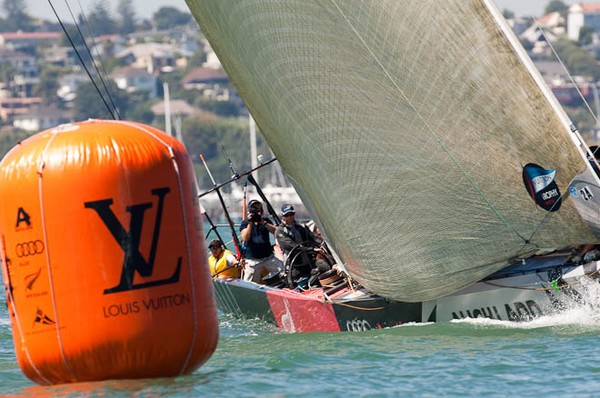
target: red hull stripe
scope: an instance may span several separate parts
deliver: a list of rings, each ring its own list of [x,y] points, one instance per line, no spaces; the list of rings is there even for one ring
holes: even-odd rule
[[[267,298],[276,322],[277,326],[281,329],[288,332],[339,332],[340,328],[332,305],[321,301],[312,297],[307,297],[300,294],[288,291],[268,291]]]

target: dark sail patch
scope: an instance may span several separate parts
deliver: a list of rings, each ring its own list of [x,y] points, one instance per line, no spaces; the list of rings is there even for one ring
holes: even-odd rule
[[[536,164],[532,163],[529,163],[523,167],[523,181],[528,192],[537,205],[547,211],[555,212],[559,210],[561,205],[561,196],[560,191],[555,181],[556,170],[547,170]]]

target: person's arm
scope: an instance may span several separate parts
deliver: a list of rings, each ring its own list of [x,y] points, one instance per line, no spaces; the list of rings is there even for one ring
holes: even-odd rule
[[[269,220],[264,220],[264,223],[267,228],[271,234],[272,233],[275,234],[277,229],[277,227],[271,223],[270,222]]]
[[[237,259],[233,254],[227,253],[225,258],[226,260],[227,266],[231,267],[237,265],[238,261]]]
[[[253,227],[253,223],[246,221],[242,221],[241,225],[240,223],[241,238],[244,243],[248,242],[251,236],[251,232]]]

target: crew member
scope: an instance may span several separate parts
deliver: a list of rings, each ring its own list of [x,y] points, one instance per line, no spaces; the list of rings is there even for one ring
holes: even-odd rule
[[[210,251],[209,262],[210,271],[213,278],[240,278],[240,270],[239,263],[233,253],[225,248],[221,240],[215,239],[210,242],[208,247]]]
[[[240,227],[242,241],[245,246],[245,261],[243,279],[247,281],[252,281],[258,283],[261,281],[261,274],[264,268],[269,272],[265,279],[269,279],[280,273],[283,264],[274,255],[273,247],[270,240],[270,233],[274,233],[276,228],[269,219],[263,217],[263,210],[262,203],[257,200],[251,200],[248,204],[248,210],[247,219],[242,221]]]
[[[292,255],[293,265],[291,275],[293,279],[310,276],[314,264],[315,250],[318,244],[314,235],[305,225],[296,222],[294,207],[290,204],[284,204],[281,209],[281,214],[283,221],[277,228],[276,233],[277,241],[285,256],[286,260]]]

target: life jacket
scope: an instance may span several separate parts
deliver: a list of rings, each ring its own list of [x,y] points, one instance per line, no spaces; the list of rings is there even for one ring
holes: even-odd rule
[[[212,278],[240,278],[240,268],[236,267],[232,267],[226,270],[225,270],[228,266],[226,258],[229,254],[235,257],[231,251],[224,249],[220,256],[218,260],[212,255],[209,256],[209,265]]]

